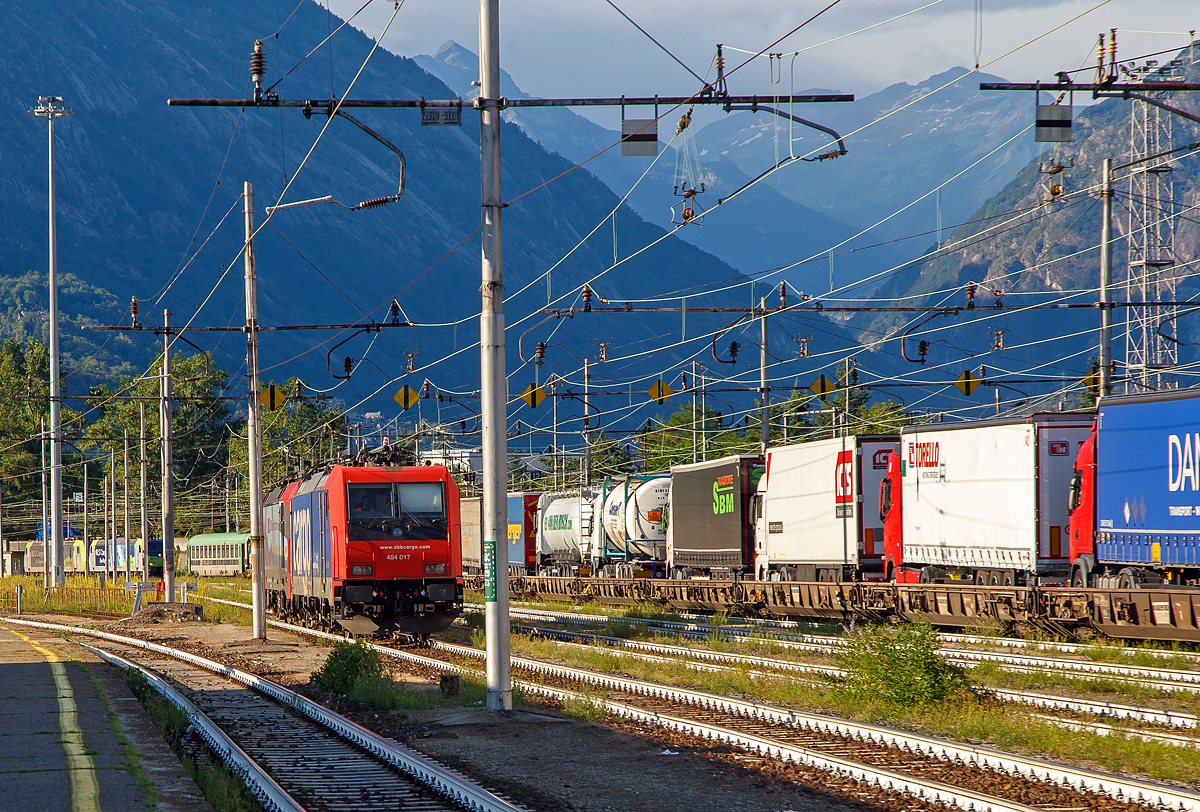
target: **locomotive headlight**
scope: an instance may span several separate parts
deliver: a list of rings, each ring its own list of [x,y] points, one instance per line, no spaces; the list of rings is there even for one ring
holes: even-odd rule
[[[443,563],[426,563],[424,567],[425,573],[427,575],[432,575],[436,574],[441,575],[446,573],[447,569],[447,565]]]
[[[363,567],[356,565],[351,568],[352,575],[363,575]]]
[[[362,575],[366,575],[368,576],[373,574],[373,565],[355,565],[351,567],[351,574],[357,576]]]
[[[373,565],[364,565],[362,568],[362,574],[368,576],[373,574]]]

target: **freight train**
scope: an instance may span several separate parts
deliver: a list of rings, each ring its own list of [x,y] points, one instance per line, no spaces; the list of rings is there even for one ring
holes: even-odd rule
[[[264,501],[264,573],[268,608],[281,617],[327,630],[342,630],[361,635],[398,633],[420,639],[448,627],[461,612],[463,597],[459,491],[445,466],[416,466],[411,456],[394,445],[365,450],[343,464],[311,472],[271,492]]]
[[[627,604],[645,601],[680,609],[721,609],[762,615],[839,619],[852,615],[883,620],[921,615],[942,626],[967,626],[993,622],[1038,624],[1062,632],[1087,627],[1118,637],[1200,640],[1200,390],[1104,399],[1096,412],[1037,414],[1022,418],[905,427],[898,435],[850,436],[768,449],[765,455],[744,455],[671,468],[669,476],[647,477],[663,500],[653,531],[663,534],[664,550],[650,537],[634,540],[620,522],[596,521],[613,491],[611,485],[542,496],[529,540],[537,565],[510,569],[514,595]]]

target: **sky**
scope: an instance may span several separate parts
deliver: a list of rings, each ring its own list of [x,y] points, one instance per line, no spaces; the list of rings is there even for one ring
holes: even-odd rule
[[[731,93],[765,94],[820,87],[865,96],[897,82],[916,83],[955,66],[974,67],[977,60],[988,72],[1013,81],[1053,81],[1055,72],[1094,64],[1097,34],[1117,27],[1120,58],[1188,45],[1188,29],[1200,29],[1200,5],[1193,0],[1063,0],[843,0],[769,51],[786,53],[781,84],[772,89],[769,60],[759,57],[730,77]],[[691,94],[699,83],[604,0],[500,0],[501,63],[523,90],[538,97]],[[829,0],[611,0],[697,74],[704,76],[711,66],[718,41],[726,46],[727,71],[750,57],[731,49],[758,52],[829,4]],[[382,45],[400,55],[431,53],[451,38],[474,51],[478,51],[478,3],[473,0],[406,0]],[[353,23],[374,39],[393,11],[393,2],[374,0]],[[344,18],[359,8],[364,0],[320,0]],[[612,128],[620,113],[593,109],[586,112]],[[1018,47],[1053,29],[1034,44]],[[882,23],[868,31],[852,33]]]

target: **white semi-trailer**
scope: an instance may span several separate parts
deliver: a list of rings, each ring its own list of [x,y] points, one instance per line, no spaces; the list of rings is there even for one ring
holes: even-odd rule
[[[889,529],[888,563],[901,580],[952,581],[1005,585],[1027,583],[1031,576],[1061,579],[1069,573],[1068,500],[1076,453],[1091,433],[1092,414],[1048,413],[1028,417],[961,424],[938,424],[907,427],[902,431],[899,474],[901,480],[902,538],[898,549]]]
[[[756,506],[755,575],[761,580],[826,581],[836,582],[882,577],[883,536],[876,506],[879,485],[887,471],[887,462],[899,438],[894,435],[862,435],[829,439],[767,449],[764,474],[759,481]]]

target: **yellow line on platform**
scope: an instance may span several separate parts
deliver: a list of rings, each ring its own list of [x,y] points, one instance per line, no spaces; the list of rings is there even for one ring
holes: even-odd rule
[[[22,633],[9,629],[7,630],[24,640],[49,662],[56,686],[59,711],[59,724],[71,782],[72,812],[101,812],[98,783],[93,759],[87,752],[83,742],[83,733],[78,724],[77,708],[71,686],[61,659],[57,653]]]

